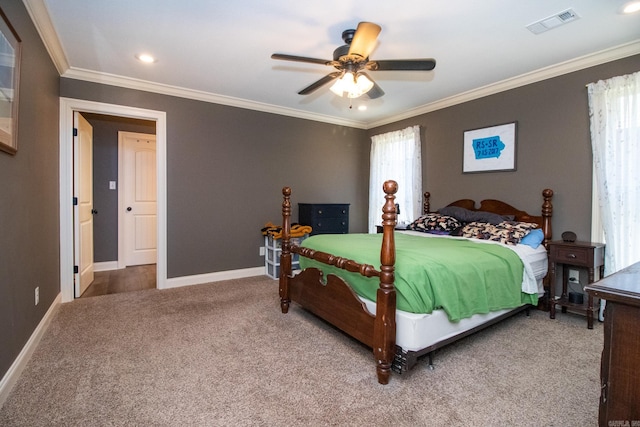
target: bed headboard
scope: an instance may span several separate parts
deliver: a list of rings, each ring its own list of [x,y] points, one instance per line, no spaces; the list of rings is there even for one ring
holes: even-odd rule
[[[551,219],[553,211],[551,200],[553,196],[553,191],[549,189],[542,190],[543,203],[541,207],[541,215],[532,215],[522,210],[516,208],[502,201],[490,199],[480,201],[480,206],[476,208],[476,202],[470,199],[462,199],[451,203],[446,206],[455,206],[464,208],[473,211],[482,211],[495,213],[501,215],[513,215],[515,221],[536,223],[543,231],[545,237],[544,240],[545,247],[552,238],[552,232]],[[426,213],[432,212],[430,205],[430,193],[425,191],[423,203],[423,212]]]

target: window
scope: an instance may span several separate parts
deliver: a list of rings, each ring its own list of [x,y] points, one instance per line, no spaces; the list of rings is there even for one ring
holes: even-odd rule
[[[388,180],[395,180],[398,184],[398,191],[396,195],[396,203],[400,206],[399,222],[408,223],[416,219],[421,213],[422,166],[420,132],[419,126],[413,126],[406,129],[373,136],[372,141],[370,160],[369,209],[368,229],[370,233],[376,233],[376,225],[381,225],[382,207],[385,201],[383,190],[383,183]]]
[[[588,85],[589,105],[594,172],[594,224],[601,223],[607,245],[605,253],[605,274],[609,275],[634,263],[640,261],[640,167],[640,89],[640,72],[629,75],[616,77]],[[592,236],[597,239],[597,233]]]

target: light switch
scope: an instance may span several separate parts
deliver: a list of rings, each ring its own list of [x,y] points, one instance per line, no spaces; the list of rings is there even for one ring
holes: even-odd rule
[[[116,188],[116,181],[109,181],[109,189],[111,190],[115,190]]]

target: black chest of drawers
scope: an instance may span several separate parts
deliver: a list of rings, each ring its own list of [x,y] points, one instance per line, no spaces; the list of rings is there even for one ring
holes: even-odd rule
[[[311,226],[312,230],[311,235],[320,234],[346,234],[349,230],[349,204],[311,203],[298,203],[299,215],[299,224]]]

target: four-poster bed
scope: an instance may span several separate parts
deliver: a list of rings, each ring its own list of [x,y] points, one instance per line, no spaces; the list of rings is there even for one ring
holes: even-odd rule
[[[547,264],[545,244],[551,239],[552,190],[542,191],[543,203],[540,216],[531,215],[506,203],[495,200],[484,200],[477,209],[474,201],[466,199],[451,203],[448,207],[460,208],[472,213],[493,213],[518,223],[525,223],[542,229],[543,243],[537,251],[527,247],[524,252],[533,254],[534,261],[525,260],[520,252],[506,249],[506,253],[523,259],[520,270],[515,269],[511,276],[530,277],[537,289],[528,293],[537,295],[529,299],[519,288],[525,286],[525,280],[515,284],[516,289],[509,306],[500,302],[496,307],[473,309],[451,322],[452,310],[434,305],[433,310],[429,307],[408,312],[397,307],[408,304],[404,295],[415,291],[395,286],[407,286],[406,274],[400,269],[412,255],[404,249],[414,237],[396,231],[395,195],[398,186],[393,180],[384,183],[385,203],[382,209],[382,235],[362,235],[362,245],[369,245],[368,240],[381,239],[378,248],[380,268],[374,267],[375,260],[365,263],[354,260],[359,256],[347,257],[334,255],[329,251],[292,245],[290,239],[291,215],[291,188],[283,188],[282,214],[283,218],[281,268],[279,279],[279,290],[282,313],[288,313],[291,300],[372,348],[375,356],[378,381],[387,385],[392,370],[402,372],[412,368],[418,357],[530,307],[543,294],[542,279],[546,276]],[[473,246],[473,258],[479,257],[480,251],[505,250],[492,243],[469,243],[468,239],[458,237],[452,245]],[[376,282],[375,290],[366,297],[357,294],[353,287],[357,277]],[[310,266],[294,274],[291,264],[293,254],[298,254],[301,261],[308,261]],[[430,213],[429,193],[425,193],[424,212]],[[428,298],[440,290],[418,291]],[[440,237],[429,237],[421,241],[452,240]],[[349,242],[348,246],[358,255],[361,249]],[[338,238],[325,235],[322,239]],[[458,270],[466,261],[453,268]],[[509,284],[510,291],[513,295],[513,285]],[[401,254],[397,260],[397,248]],[[431,253],[441,251],[430,249]]]

